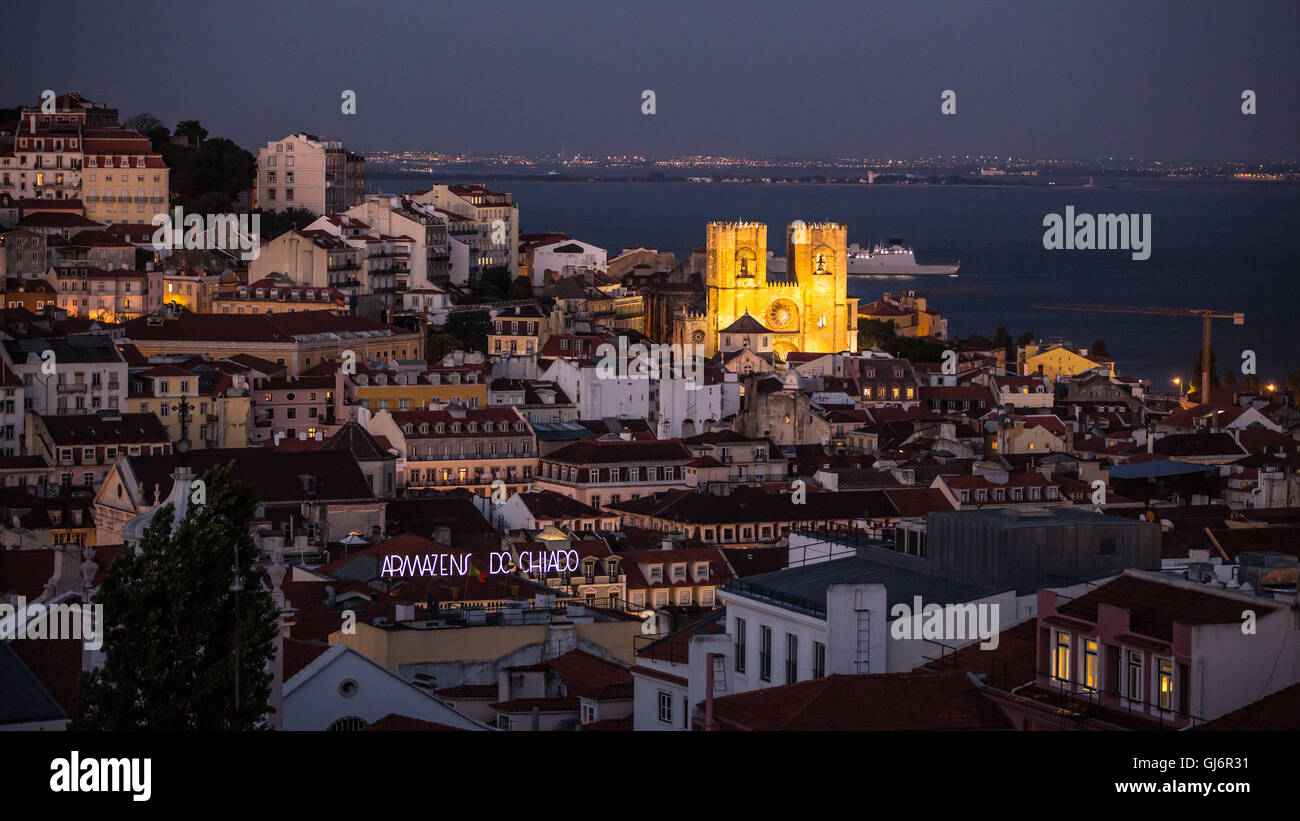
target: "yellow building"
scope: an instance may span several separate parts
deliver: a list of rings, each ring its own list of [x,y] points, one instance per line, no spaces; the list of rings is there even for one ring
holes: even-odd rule
[[[163,364],[129,377],[130,391],[126,399],[127,413],[154,413],[168,431],[169,440],[176,441],[181,438],[181,418],[175,407],[183,400],[191,406],[187,435],[193,449],[214,448],[238,448],[247,446],[251,411],[250,398],[247,391],[234,388],[227,377],[212,383],[203,381],[198,373],[176,365]]]
[[[1053,381],[1059,376],[1071,376],[1099,369],[1114,377],[1114,361],[1104,357],[1088,357],[1062,344],[1049,344],[1045,345],[1031,344],[1019,348],[1022,374],[1046,376]]]
[[[888,323],[892,323],[895,335],[903,337],[918,337],[935,336],[946,339],[947,327],[946,322],[937,311],[932,311],[927,307],[927,298],[917,295],[914,290],[895,294],[885,293],[881,300],[860,306],[859,318]]]
[[[845,226],[833,223],[804,223],[797,220],[786,228],[786,272],[768,275],[766,224],[754,222],[710,222],[707,227],[705,284],[707,305],[704,327],[694,330],[689,341],[705,345],[709,357],[719,350],[719,332],[749,312],[773,332],[773,351],[782,358],[791,351],[836,352],[857,350],[857,299],[847,297],[847,232]]]
[[[452,376],[430,372],[410,384],[398,384],[390,377],[385,384],[374,384],[372,376],[367,379],[368,384],[358,386],[356,390],[358,404],[366,405],[373,414],[383,410],[427,410],[431,401],[458,403],[472,409],[488,407],[487,381],[470,381],[474,374],[452,380]],[[431,380],[437,377],[437,382]]]
[[[213,313],[213,299],[220,289],[222,282],[222,273],[195,266],[166,272],[163,277],[163,303],[169,305],[177,305],[198,313]]]
[[[355,316],[340,316],[324,310],[256,315],[185,313],[172,317],[149,316],[126,322],[123,329],[125,337],[146,357],[165,354],[192,355],[220,359],[246,353],[287,367],[288,375],[296,376],[325,360],[342,360],[349,350],[357,361],[424,360],[424,336],[420,333]]]

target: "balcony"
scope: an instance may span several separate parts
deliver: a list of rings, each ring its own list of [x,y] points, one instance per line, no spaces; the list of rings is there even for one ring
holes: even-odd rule
[[[329,266],[325,269],[330,272],[335,271],[339,271],[360,270],[360,265],[356,262],[347,262]]]

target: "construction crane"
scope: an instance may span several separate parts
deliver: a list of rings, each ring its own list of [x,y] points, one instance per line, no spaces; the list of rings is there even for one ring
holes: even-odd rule
[[[1110,313],[1121,313],[1183,317],[1195,316],[1202,318],[1202,364],[1201,399],[1208,404],[1210,397],[1211,319],[1232,319],[1234,325],[1244,325],[1245,315],[1241,312],[1228,312],[1209,309],[1190,309],[1159,307],[1120,306],[1088,304],[1043,304],[1029,306],[1034,309],[1078,311]]]

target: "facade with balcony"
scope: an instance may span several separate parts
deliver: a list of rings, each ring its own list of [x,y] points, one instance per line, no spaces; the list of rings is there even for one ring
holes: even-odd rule
[[[632,500],[669,490],[685,487],[685,467],[693,459],[690,451],[678,440],[650,440],[640,441],[591,439],[573,443],[551,453],[541,461],[537,479],[538,487],[568,496],[599,510],[603,504]]]
[[[400,454],[397,469],[398,488],[465,488],[481,496],[489,495],[498,481],[506,494],[518,493],[532,483],[537,463],[535,435],[526,420],[512,408],[490,408],[470,409],[453,404],[444,410],[379,411],[371,420],[369,430],[372,436],[385,436]]]
[[[331,288],[316,288],[277,284],[277,279],[267,278],[245,285],[239,285],[231,289],[216,293],[212,299],[211,312],[223,314],[258,314],[326,310],[341,316],[350,314],[349,300],[341,291]]]
[[[146,273],[128,269],[107,270],[89,266],[71,266],[50,269],[48,277],[55,283],[58,307],[67,311],[69,316],[82,317],[105,322],[120,322],[139,317],[147,312],[149,278]]]
[[[1121,576],[1072,600],[1046,589],[1038,591],[1035,669],[1006,679],[1006,685],[985,689],[1022,729],[1181,729],[1210,721],[1300,681],[1300,655],[1296,651],[1299,633],[1293,611],[1282,601],[1130,569]],[[1245,611],[1254,615],[1252,632],[1242,630]],[[1263,655],[1252,648],[1270,647]]]

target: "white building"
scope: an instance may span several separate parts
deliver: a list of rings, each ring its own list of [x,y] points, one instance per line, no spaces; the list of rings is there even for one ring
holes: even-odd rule
[[[519,241],[519,212],[511,194],[491,190],[480,184],[465,185],[435,185],[431,189],[413,194],[412,199],[435,207],[448,217],[449,236],[462,248],[453,247],[453,281],[463,284],[466,280],[479,280],[486,268],[507,267],[512,281],[518,274],[518,257],[515,252]],[[459,272],[458,252],[464,254],[466,279],[454,279]]]
[[[346,150],[340,142],[305,133],[296,133],[279,140],[270,141],[259,150],[255,188],[257,206],[270,212],[302,207],[317,215],[336,214],[362,201],[364,194],[364,158]]]
[[[390,714],[395,714],[467,730],[487,730],[485,726],[465,716],[340,642],[332,646],[283,683],[283,730],[358,730]]]
[[[23,407],[14,406],[16,414],[29,410],[41,415],[91,413],[104,409],[125,410],[128,386],[126,361],[108,336],[100,334],[85,334],[56,339],[6,340],[3,345],[3,359],[24,386]]]
[[[399,267],[407,269],[397,274],[396,283],[398,290],[410,288],[424,288],[447,282],[450,276],[451,253],[447,220],[431,206],[405,197],[373,196],[346,210],[344,216],[360,221],[366,225],[370,235],[410,238],[409,254],[398,260],[408,264]]]
[[[530,247],[527,252],[531,259],[530,267],[533,286],[546,285],[575,274],[582,269],[597,271],[607,271],[607,253],[605,249],[570,238],[548,240]]]

